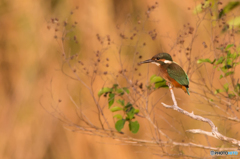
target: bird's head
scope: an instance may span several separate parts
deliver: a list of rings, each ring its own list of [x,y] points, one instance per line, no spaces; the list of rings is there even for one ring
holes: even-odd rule
[[[160,65],[173,63],[173,61],[171,55],[167,53],[160,53],[156,55],[151,58],[151,59],[140,62],[139,64],[150,63],[156,64],[156,65],[160,66]]]

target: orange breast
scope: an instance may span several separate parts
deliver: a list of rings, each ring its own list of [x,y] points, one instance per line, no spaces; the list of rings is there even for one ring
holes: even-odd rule
[[[170,77],[166,69],[162,67],[160,67],[160,76],[166,80],[166,81],[171,83],[174,87],[178,88],[182,88],[185,92],[187,92],[186,87],[178,83],[177,81]]]

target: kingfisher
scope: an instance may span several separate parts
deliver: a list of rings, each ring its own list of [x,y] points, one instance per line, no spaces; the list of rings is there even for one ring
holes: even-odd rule
[[[159,53],[151,58],[151,59],[140,62],[139,64],[150,63],[156,64],[160,69],[160,76],[165,79],[167,83],[172,85],[172,86],[177,88],[181,88],[185,91],[184,92],[188,93],[188,95],[190,95],[188,90],[189,86],[189,80],[187,75],[183,69],[183,68],[173,61],[171,55],[167,53]]]

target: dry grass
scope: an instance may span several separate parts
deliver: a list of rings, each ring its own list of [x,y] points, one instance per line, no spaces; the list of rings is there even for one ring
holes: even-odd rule
[[[54,34],[62,34],[62,28],[56,32],[56,25],[51,25],[51,18],[57,17],[61,23],[66,20],[70,23],[78,22],[72,34],[67,39],[66,52],[71,55],[78,54],[77,60],[84,61],[84,65],[75,67],[82,75],[86,73],[84,67],[90,71],[94,70],[93,64],[97,59],[96,52],[103,49],[96,37],[96,33],[106,39],[109,34],[111,38],[111,44],[103,54],[101,59],[110,58],[109,62],[101,61],[99,67],[101,74],[96,80],[94,94],[103,86],[113,82],[114,78],[102,75],[105,69],[110,73],[117,73],[121,68],[116,53],[122,43],[118,33],[123,31],[128,35],[132,35],[137,26],[139,39],[137,48],[135,39],[124,43],[122,58],[125,69],[131,67],[142,59],[146,59],[159,52],[168,52],[175,55],[174,60],[178,62],[187,70],[188,64],[182,59],[186,59],[184,53],[178,53],[179,48],[175,46],[175,41],[184,29],[184,24],[195,27],[199,20],[197,16],[192,14],[192,10],[196,4],[192,0],[178,1],[170,1],[158,0],[158,6],[142,30],[142,28],[147,7],[153,5],[156,1],[128,1],[124,2],[112,1],[90,1],[84,0],[80,2],[74,1],[53,1],[23,2],[1,1],[0,24],[1,28],[0,45],[0,82],[1,86],[0,93],[0,130],[0,159],[19,158],[27,159],[54,158],[60,159],[73,158],[143,158],[159,158],[153,154],[154,148],[126,145],[112,139],[90,136],[75,132],[56,118],[58,114],[53,113],[52,105],[57,105],[67,118],[75,123],[82,124],[76,114],[76,109],[69,96],[73,98],[89,116],[97,114],[92,118],[94,122],[98,122],[97,113],[90,95],[85,87],[81,86],[78,81],[71,80],[61,72],[62,62],[62,52],[61,46],[54,38]],[[188,118],[170,110],[161,113],[164,108],[159,105],[158,111],[163,116],[158,123],[170,136],[174,134],[170,129],[168,123],[164,122],[163,118],[167,118],[171,123],[179,120],[184,125],[184,129],[196,128],[205,128],[204,124],[192,121]],[[190,96],[183,94],[181,90],[176,90],[175,94],[181,107],[189,111],[205,110],[204,113],[211,109],[196,102],[197,96]],[[195,57],[203,53],[208,53],[201,44],[207,39],[212,39],[207,31],[210,27],[208,21],[203,21],[199,29],[200,33],[192,46],[191,56]],[[220,121],[226,124],[231,131],[225,131],[227,135],[239,138],[238,128],[228,121]],[[146,83],[146,74],[148,67],[136,67],[139,69],[134,74],[134,78],[139,78]],[[141,121],[143,125],[135,137],[139,138],[151,135],[151,130],[144,131],[143,127],[148,127],[147,123]],[[205,140],[201,143],[208,145],[208,141],[218,145],[223,142],[213,139],[207,139],[200,135],[195,135],[195,141]],[[168,93],[168,89],[160,89],[151,98],[152,103],[156,102],[161,94]],[[175,140],[180,142],[186,140],[191,141],[191,135],[186,135],[182,129],[183,135],[175,136]],[[148,32],[154,30],[158,35],[153,41]],[[149,76],[156,73],[156,67],[150,66]],[[163,98],[161,102],[169,103],[170,93]],[[75,34],[79,43],[77,44],[71,39]],[[182,148],[174,147],[172,152],[179,152]],[[190,84],[190,88],[195,91],[198,86]],[[119,79],[122,85],[126,84],[125,79]],[[205,152],[196,150],[193,154],[200,154]],[[131,60],[136,52],[140,52],[135,59]],[[214,119],[215,124],[219,125],[218,119]],[[186,43],[190,43],[191,39],[186,38]],[[106,104],[106,100],[102,100],[101,104]],[[199,78],[193,75],[192,79]],[[207,149],[205,155],[210,153]],[[69,15],[72,10],[74,15]],[[207,75],[202,70],[203,76]],[[106,118],[112,118],[111,114]],[[183,129],[181,126],[175,128]],[[64,69],[69,70],[65,65]],[[107,62],[110,67],[106,67]],[[86,81],[86,77],[81,76]],[[205,42],[209,44],[210,40]],[[142,58],[138,59],[140,54]]]

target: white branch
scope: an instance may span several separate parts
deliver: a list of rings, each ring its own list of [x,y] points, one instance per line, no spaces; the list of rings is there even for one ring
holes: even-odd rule
[[[218,130],[217,128],[211,120],[198,115],[194,115],[194,113],[189,113],[188,111],[181,109],[183,108],[178,107],[173,90],[172,91],[172,87],[169,83],[169,87],[171,94],[174,105],[170,106],[171,105],[167,105],[163,103],[162,103],[164,107],[173,109],[179,112],[192,118],[193,119],[208,123],[211,126],[212,132],[208,132],[203,130],[198,129],[186,130],[189,132],[193,133],[197,133],[207,135],[216,138],[220,140],[229,142],[235,145],[236,145],[240,146],[240,141],[232,138],[227,137],[218,132]]]

